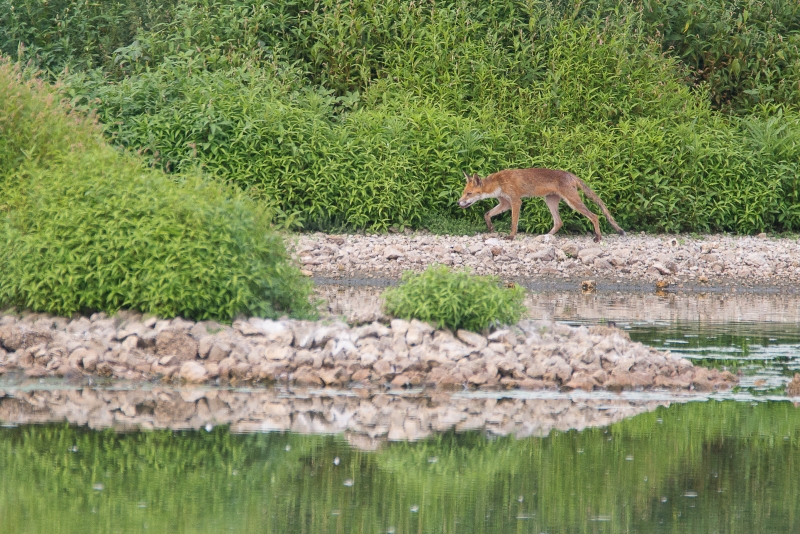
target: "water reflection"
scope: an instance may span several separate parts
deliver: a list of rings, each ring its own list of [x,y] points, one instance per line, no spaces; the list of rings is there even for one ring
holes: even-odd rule
[[[341,434],[354,447],[364,450],[374,450],[387,441],[418,441],[443,432],[476,430],[495,436],[513,435],[518,438],[549,435],[553,430],[563,431],[608,425],[671,403],[695,398],[690,396],[654,395],[630,395],[542,392],[537,395],[523,393],[463,394],[442,392],[424,393],[384,393],[364,390],[346,391],[309,391],[278,388],[241,390],[203,388],[183,389],[158,387],[148,390],[92,389],[14,389],[0,392],[0,420],[3,424],[26,425],[61,421],[96,429],[110,428],[119,431],[166,429],[210,429],[219,425],[227,425],[232,433],[287,431],[304,434]]]
[[[800,415],[789,402],[723,402],[671,404],[607,426],[567,431],[551,430],[546,436],[521,439],[479,431],[437,433],[419,441],[387,442],[371,453],[350,445],[341,435],[312,435],[289,432],[235,434],[228,427],[194,430],[121,433],[62,424],[35,425],[0,429],[0,531],[11,532],[323,532],[796,532],[800,528],[797,465],[800,460]]]

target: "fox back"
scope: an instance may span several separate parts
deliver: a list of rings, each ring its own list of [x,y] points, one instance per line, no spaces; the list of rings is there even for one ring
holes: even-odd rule
[[[568,189],[575,189],[577,178],[567,171],[542,168],[529,168],[527,169],[507,169],[488,176],[482,179],[476,173],[471,176],[465,174],[467,181],[461,197],[458,203],[460,207],[465,208],[481,200],[489,198],[504,198],[516,200],[527,197],[543,197],[549,194],[559,194]]]

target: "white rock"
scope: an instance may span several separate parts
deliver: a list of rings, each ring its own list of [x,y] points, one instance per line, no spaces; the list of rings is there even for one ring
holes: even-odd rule
[[[206,381],[208,377],[208,372],[202,364],[194,361],[186,361],[181,366],[179,374],[181,379],[189,383],[202,383]]]
[[[479,334],[463,329],[459,329],[456,334],[456,335],[460,340],[474,348],[476,351],[480,351],[482,349],[487,346],[487,339],[483,336]]]

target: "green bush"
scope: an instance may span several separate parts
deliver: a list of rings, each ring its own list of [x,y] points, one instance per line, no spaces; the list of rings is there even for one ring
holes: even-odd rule
[[[502,288],[498,278],[491,276],[473,276],[466,270],[451,272],[446,266],[433,266],[421,273],[407,271],[403,275],[401,284],[384,292],[384,305],[386,312],[394,316],[406,319],[418,319],[452,329],[465,329],[475,331],[480,331],[493,324],[513,324],[520,320],[525,310],[523,303],[525,292],[522,287]]]
[[[52,69],[67,65],[63,90],[76,106],[94,109],[113,143],[142,153],[152,165],[170,173],[186,173],[197,167],[235,185],[278,215],[308,230],[353,229],[384,230],[393,225],[447,229],[478,229],[490,201],[467,211],[456,208],[463,170],[488,174],[506,167],[548,166],[571,170],[596,189],[621,225],[629,230],[751,233],[800,230],[800,157],[797,140],[800,136],[800,10],[796,2],[743,0],[726,3],[679,0],[592,0],[578,4],[561,0],[470,2],[459,0],[408,2],[389,0],[258,2],[251,0],[172,0],[160,12],[148,1],[85,4],[0,0],[0,25],[11,29],[0,36],[0,49],[15,55],[22,41],[28,48],[21,57]],[[540,233],[551,228],[550,214],[541,200],[530,200],[523,207],[520,230]],[[589,221],[564,209],[565,231],[588,231]]]
[[[290,262],[280,237],[271,231],[266,213],[256,208],[250,200],[194,173],[171,178],[104,144],[98,129],[87,119],[64,111],[51,89],[37,81],[24,82],[18,71],[6,62],[0,65],[0,200],[0,304],[65,315],[98,310],[113,312],[124,307],[169,317],[230,320],[238,314],[269,316],[310,313],[309,284]]]

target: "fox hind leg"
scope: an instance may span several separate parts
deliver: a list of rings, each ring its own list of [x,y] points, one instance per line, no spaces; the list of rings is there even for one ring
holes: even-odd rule
[[[485,213],[484,216],[485,221],[490,232],[494,232],[493,226],[491,222],[491,218],[495,216],[503,213],[511,208],[511,204],[508,200],[501,198],[499,201],[498,205],[493,208]]]
[[[600,242],[602,238],[599,225],[599,219],[597,215],[589,210],[585,205],[578,194],[577,189],[570,191],[570,195],[562,197],[566,203],[573,209],[589,218],[593,225],[595,234],[594,242]]]
[[[548,233],[552,235],[558,232],[558,230],[562,227],[563,223],[560,217],[559,210],[559,204],[561,200],[560,195],[556,194],[549,194],[545,196],[545,201],[551,213],[554,223],[553,227]]]

